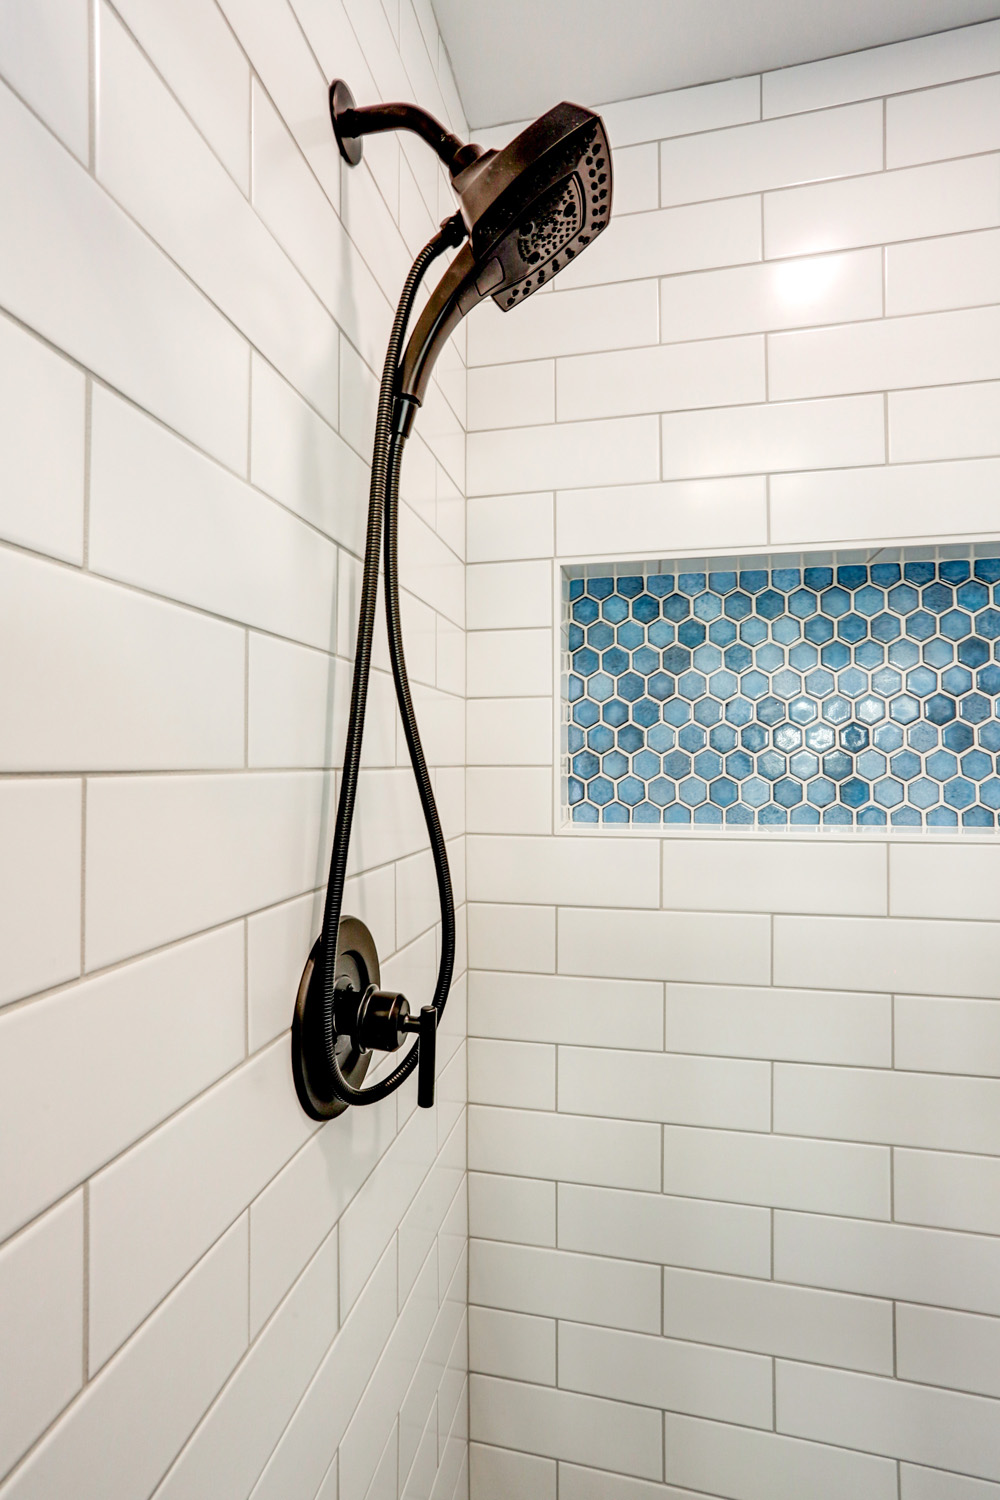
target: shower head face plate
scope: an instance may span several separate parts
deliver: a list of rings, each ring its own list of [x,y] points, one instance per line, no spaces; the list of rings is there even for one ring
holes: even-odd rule
[[[480,290],[487,289],[502,310],[513,308],[568,266],[606,227],[610,219],[612,199],[611,155],[603,122],[598,115],[569,103],[561,103],[537,120],[501,151],[486,155],[457,177],[454,184],[469,228]]]

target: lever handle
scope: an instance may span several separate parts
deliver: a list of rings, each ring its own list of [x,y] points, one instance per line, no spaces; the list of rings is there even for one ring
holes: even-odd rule
[[[417,1102],[419,1107],[430,1108],[434,1106],[434,1094],[436,1055],[436,1032],[438,1017],[438,1011],[432,1003],[423,1007],[420,1012],[418,1038],[418,1083]]]

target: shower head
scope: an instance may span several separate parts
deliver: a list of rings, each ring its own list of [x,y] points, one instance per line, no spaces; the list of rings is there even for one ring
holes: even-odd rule
[[[565,101],[543,115],[500,151],[483,152],[451,178],[469,239],[449,267],[416,324],[402,359],[401,395],[420,405],[435,361],[444,343],[464,316],[488,295],[507,312],[545,285],[587,247],[609,222],[612,197],[611,154],[601,116]]]
[[[422,402],[433,365],[444,344],[463,316],[489,295],[504,312],[514,308],[570,264],[609,223],[612,198],[611,154],[601,116],[567,101],[550,109],[499,152],[463,143],[425,112],[410,104],[387,104],[358,108],[343,80],[330,85],[331,116],[341,153],[351,165],[360,162],[364,134],[403,128],[419,134],[449,168],[460,211],[446,225],[456,245],[469,236],[430,298],[411,335],[403,356],[400,391],[410,412]]]

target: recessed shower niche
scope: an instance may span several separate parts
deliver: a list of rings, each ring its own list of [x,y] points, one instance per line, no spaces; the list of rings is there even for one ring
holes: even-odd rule
[[[777,555],[566,567],[562,581],[563,806],[570,824],[829,828],[996,829],[1000,803],[1000,541],[968,548],[898,549],[876,553]]]

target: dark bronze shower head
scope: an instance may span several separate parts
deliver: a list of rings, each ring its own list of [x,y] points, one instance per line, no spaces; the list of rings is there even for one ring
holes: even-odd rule
[[[612,200],[611,153],[602,119],[593,112],[567,101],[554,106],[499,152],[463,143],[425,112],[411,105],[386,104],[357,110],[344,83],[335,81],[330,90],[331,113],[342,155],[353,164],[360,160],[361,135],[387,129],[407,128],[421,135],[448,166],[460,208],[454,224],[457,244],[464,228],[469,238],[447,270],[417,322],[402,359],[400,394],[412,406],[421,404],[435,359],[462,317],[489,295],[504,312],[516,307],[572,262],[609,223]]]

